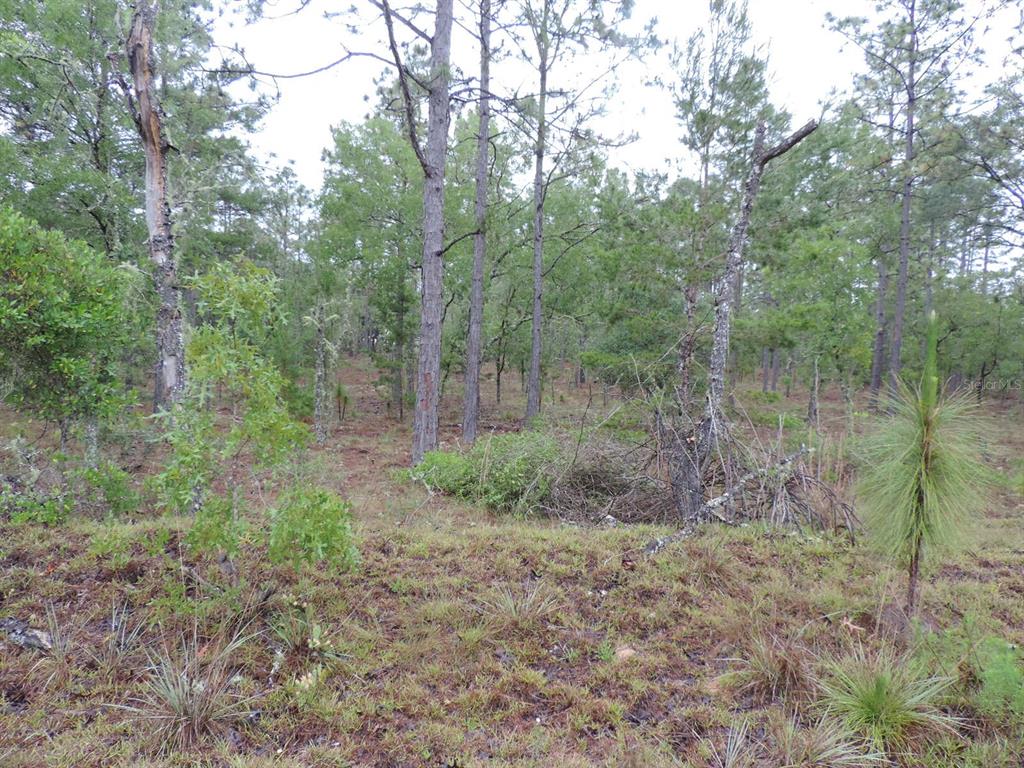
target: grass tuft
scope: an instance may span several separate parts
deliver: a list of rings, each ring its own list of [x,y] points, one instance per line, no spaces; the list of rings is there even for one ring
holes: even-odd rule
[[[190,749],[208,738],[220,735],[228,724],[242,720],[249,714],[247,704],[252,700],[237,692],[233,678],[232,657],[249,638],[237,635],[227,641],[214,641],[209,645],[201,645],[195,627],[191,636],[183,636],[177,649],[165,648],[149,658],[149,674],[144,684],[142,696],[129,709],[151,728],[160,752],[173,753]]]
[[[867,739],[875,750],[899,753],[907,751],[915,737],[939,733],[955,733],[960,720],[937,709],[937,700],[954,682],[952,678],[922,675],[915,672],[909,660],[886,648],[872,656],[859,647],[852,655],[826,663],[826,673],[818,682],[820,693],[819,704],[826,714],[836,718],[843,726]]]

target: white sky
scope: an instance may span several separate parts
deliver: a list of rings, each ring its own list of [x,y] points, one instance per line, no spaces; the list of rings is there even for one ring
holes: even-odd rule
[[[824,24],[827,10],[837,15],[871,15],[873,4],[870,0],[749,0],[749,11],[755,43],[768,52],[771,96],[774,103],[790,112],[797,125],[821,114],[821,106],[833,92],[847,89],[864,66],[861,52],[847,44]],[[324,73],[300,79],[278,81],[281,97],[251,142],[259,154],[278,163],[292,162],[301,182],[318,190],[322,176],[321,151],[331,143],[330,128],[342,121],[360,121],[369,110],[375,90],[374,79],[385,67],[366,58],[354,59]],[[288,15],[297,5],[296,0],[268,0],[264,19],[247,26],[240,16],[220,19],[214,33],[221,45],[239,44],[258,70],[280,73],[306,72],[341,57],[343,43],[353,50],[371,50],[387,56],[381,23],[369,24],[357,38],[346,30],[344,19],[326,20],[323,11],[349,8],[348,0],[314,0],[302,12]],[[610,104],[602,129],[605,133],[636,132],[639,140],[609,153],[612,164],[628,169],[666,170],[681,158],[680,129],[675,118],[671,95],[666,90],[645,84],[654,74],[671,81],[667,47],[644,64],[629,63],[619,70],[620,91]],[[656,34],[663,40],[684,42],[707,16],[707,0],[636,0],[632,21],[638,26],[654,15],[658,20]],[[470,76],[476,73],[478,55],[469,34],[456,28],[452,57]],[[996,70],[1010,29],[990,32],[983,41],[992,63],[979,74],[979,82]],[[518,85],[527,72],[510,58],[492,67],[496,91],[504,85]],[[236,85],[240,97],[247,86]]]

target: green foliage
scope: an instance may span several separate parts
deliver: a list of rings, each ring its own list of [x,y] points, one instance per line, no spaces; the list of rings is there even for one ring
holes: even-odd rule
[[[123,400],[123,388],[117,375],[120,355],[126,342],[125,302],[129,273],[78,241],[67,240],[60,234],[45,229],[7,208],[0,208],[0,376],[5,382],[5,400],[17,406],[31,409],[46,419],[61,420],[85,414],[103,415],[114,410]]]
[[[438,490],[467,499],[476,500],[499,512],[528,512],[547,497],[562,457],[560,446],[552,437],[535,432],[500,434],[479,441],[465,454],[440,451],[428,452],[423,461],[412,472],[413,477]]]
[[[351,524],[351,505],[331,490],[296,484],[285,492],[277,505],[271,512],[271,525],[268,554],[273,562],[287,562],[297,569],[321,561],[334,568],[344,570],[353,566],[359,555],[354,545]]]
[[[232,497],[219,495],[210,495],[196,510],[193,524],[186,537],[187,543],[195,552],[212,553],[220,551],[233,555],[237,553],[244,528],[244,524],[239,516]]]
[[[199,551],[223,550],[229,553],[236,551],[242,528],[238,506],[244,453],[258,467],[277,467],[307,442],[308,430],[291,417],[283,395],[285,380],[275,366],[261,355],[260,346],[280,312],[275,304],[277,281],[270,272],[244,262],[237,266],[219,264],[207,275],[193,278],[189,283],[198,295],[199,306],[209,322],[191,334],[186,350],[189,367],[188,388],[183,402],[171,413],[162,416],[168,426],[165,437],[172,449],[164,468],[152,481],[160,505],[178,514],[195,514],[195,523],[188,542]],[[230,417],[220,419],[214,406],[217,394],[231,399]],[[227,478],[227,495],[216,494],[211,486],[215,477]]]
[[[944,397],[925,415],[919,393],[903,386],[891,403],[892,414],[861,445],[862,473],[857,487],[866,526],[879,546],[902,560],[909,559],[915,540],[929,547],[947,547],[957,544],[962,538],[966,525],[984,501],[984,489],[989,472],[978,458],[980,417],[974,404],[965,398]]]
[[[906,749],[912,736],[929,732],[952,732],[958,723],[957,719],[938,710],[937,703],[953,682],[951,678],[927,676],[919,673],[909,659],[898,656],[891,650],[886,649],[870,656],[861,647],[853,655],[826,663],[826,674],[819,682],[820,694],[819,705],[829,715],[838,719],[846,728],[866,738],[876,750],[896,752]]]
[[[66,520],[72,509],[72,501],[62,495],[46,495],[36,491],[22,492],[16,490],[6,483],[0,483],[0,510],[9,517],[12,523],[36,523],[51,526],[59,525]]]
[[[978,650],[978,660],[976,673],[981,685],[976,695],[979,710],[986,715],[998,720],[1004,720],[1011,717],[1018,720],[1024,717],[1024,669],[1021,662],[1021,655],[1017,647],[998,637],[989,637],[984,640]]]
[[[991,475],[978,456],[980,418],[973,403],[962,397],[940,397],[937,370],[937,321],[934,311],[929,319],[928,341],[924,371],[919,389],[913,391],[902,383],[889,405],[891,415],[866,442],[864,448],[865,467],[858,484],[864,518],[877,546],[908,565],[907,611],[912,614],[915,609],[916,586],[921,559],[925,550],[952,546],[962,538],[967,524],[981,508]]]
[[[70,476],[79,483],[76,502],[80,504],[84,503],[91,507],[99,509],[105,513],[117,517],[123,516],[137,510],[141,498],[132,483],[131,475],[110,461],[103,461],[93,467],[87,466],[76,469]]]

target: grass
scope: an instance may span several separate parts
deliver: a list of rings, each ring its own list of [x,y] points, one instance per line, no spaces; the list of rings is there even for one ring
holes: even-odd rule
[[[938,707],[941,697],[955,683],[952,678],[926,675],[916,672],[911,660],[886,647],[872,654],[859,647],[852,655],[827,662],[825,675],[819,680],[820,696],[819,705],[827,715],[835,718],[851,731],[865,737],[875,750],[898,754],[910,751],[916,738],[924,739],[945,733],[954,733],[961,724],[959,719],[943,712]]]
[[[149,657],[148,673],[142,688],[142,694],[129,709],[141,722],[143,728],[152,734],[156,750],[166,754],[187,751],[214,737],[222,735],[227,726],[242,720],[250,713],[246,705],[252,700],[239,691],[232,662],[234,656],[249,638],[238,635],[227,640],[215,639],[203,645],[195,628],[191,635],[182,637],[177,647],[166,647]]]
[[[732,725],[747,722],[745,738],[732,737],[760,768],[878,765],[877,750],[832,708],[826,716],[813,705],[817,676],[834,681],[827,659],[844,660],[860,648],[871,663],[882,644],[872,619],[901,576],[871,549],[831,536],[810,537],[751,527],[713,527],[649,560],[636,554],[645,542],[670,530],[655,526],[590,528],[499,514],[394,477],[407,449],[409,429],[377,415],[366,384],[348,383],[357,417],[348,417],[318,456],[345,471],[316,478],[351,497],[361,563],[348,573],[320,566],[301,573],[267,561],[260,545],[259,500],[250,498],[252,531],[235,560],[242,584],[226,583],[214,562],[195,557],[181,543],[188,519],[140,514],[108,524],[73,518],[60,528],[0,521],[0,617],[15,616],[45,630],[47,603],[70,639],[67,682],[45,686],[49,657],[0,643],[0,762],[5,768],[218,765],[242,767],[394,765],[426,766],[707,768],[726,754]],[[986,631],[1014,644],[1024,643],[1024,540],[1019,497],[1005,495],[988,510],[984,535],[974,549],[931,573],[920,596],[924,627],[955,628],[969,609],[987,617]],[[918,724],[905,727],[905,764],[941,768],[1018,765],[1024,742],[1004,721],[968,711],[979,727],[955,733]],[[250,638],[217,663],[219,644],[203,640],[231,634],[254,586],[277,588],[272,604],[249,623]],[[1024,450],[1019,414],[1007,412],[989,436],[996,464]],[[944,716],[947,701],[968,707],[978,683],[964,676],[924,708]],[[333,656],[308,652],[311,622],[330,640]],[[567,389],[563,415],[578,422],[586,401]],[[844,422],[838,404],[823,398],[823,424]],[[191,744],[185,753],[158,752],[163,741]],[[129,547],[92,545],[96,534]],[[450,407],[441,424],[458,423],[457,408]],[[446,425],[441,437],[450,448],[457,434]],[[203,705],[196,680],[204,691],[220,695]],[[627,647],[636,653],[621,661],[614,652]],[[295,618],[286,638],[274,631]],[[110,642],[112,665],[100,664]],[[140,627],[137,646],[126,637]],[[287,595],[303,607],[293,613]]]

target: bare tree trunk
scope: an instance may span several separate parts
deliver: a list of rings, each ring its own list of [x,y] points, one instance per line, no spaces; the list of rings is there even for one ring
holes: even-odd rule
[[[689,408],[693,393],[692,364],[696,343],[696,331],[695,324],[698,289],[696,282],[691,279],[684,288],[684,309],[686,317],[686,330],[680,344],[679,355],[677,366],[679,378],[679,390],[677,397],[681,411],[686,412]]]
[[[474,250],[468,334],[466,355],[463,430],[463,440],[472,444],[476,438],[479,417],[482,320],[484,299],[483,294],[483,279],[486,244],[486,226],[488,178],[490,107],[489,91],[490,85],[490,0],[480,0],[480,84],[479,117],[477,141],[475,214],[476,232],[474,239]]]
[[[100,454],[99,435],[99,424],[98,417],[94,414],[90,414],[85,417],[84,424],[84,433],[85,451],[84,456],[86,466],[91,469],[97,469],[99,465]]]
[[[422,148],[419,142],[412,99],[407,79],[408,73],[401,59],[392,29],[392,14],[386,0],[382,4],[388,26],[389,40],[399,75],[406,111],[406,128],[424,174],[423,213],[423,252],[421,266],[421,315],[413,428],[412,464],[419,464],[426,452],[435,449],[438,443],[438,418],[443,309],[444,185],[447,155],[449,118],[449,71],[453,9],[453,0],[437,0],[434,34],[431,38],[430,77],[428,84],[428,110],[426,147]]]
[[[317,444],[322,445],[326,442],[328,413],[326,385],[327,371],[327,343],[322,314],[322,310],[318,307],[316,321],[316,336],[314,386],[314,431]]]
[[[776,348],[772,349],[771,366],[771,373],[770,388],[773,393],[778,392],[778,380],[780,375],[782,354],[780,349]]]
[[[819,358],[816,354],[813,361],[813,378],[810,390],[808,405],[807,422],[809,426],[816,430],[820,430],[819,411],[819,389],[820,385]]]
[[[817,128],[816,121],[811,121],[777,145],[764,150],[766,127],[763,122],[758,124],[755,134],[751,166],[738,219],[731,234],[725,272],[715,299],[715,320],[711,358],[709,368],[707,399],[703,417],[696,434],[687,439],[677,432],[674,438],[670,476],[677,508],[689,519],[702,514],[703,504],[696,506],[697,495],[703,493],[702,483],[705,466],[727,430],[722,405],[725,392],[725,372],[728,357],[734,290],[746,243],[750,218],[765,167],[773,159],[785,154]],[[686,488],[676,487],[688,483]]]
[[[548,66],[546,45],[542,44],[539,50],[539,70],[540,76],[538,104],[538,123],[534,154],[533,269],[533,307],[530,364],[527,392],[526,419],[530,419],[539,414],[541,395],[540,369],[541,365],[543,270],[543,240],[545,189],[544,162],[546,146],[546,107]],[[547,2],[544,7],[546,29]]]
[[[769,390],[769,369],[771,357],[771,350],[766,347],[762,347],[762,354],[761,366],[762,372],[762,392],[766,394]]]
[[[874,312],[875,316],[875,332],[870,383],[870,398],[872,408],[877,408],[884,374],[887,341],[886,300],[888,288],[888,271],[883,261],[880,257],[876,262],[878,277]]]
[[[390,398],[394,406],[397,418],[400,422],[404,421],[404,403],[405,395],[403,387],[404,365],[404,346],[399,338],[396,343],[392,352],[392,356],[391,393]]]
[[[908,587],[907,591],[905,611],[908,618],[914,618],[917,608],[918,586],[920,570],[920,563],[922,543],[919,536],[913,543],[908,570]]]
[[[701,434],[699,438],[703,451],[713,451],[721,435],[723,418],[722,407],[725,385],[725,372],[729,346],[731,326],[731,312],[735,298],[734,289],[741,263],[754,202],[758,193],[765,164],[763,158],[766,125],[762,122],[757,125],[754,142],[752,164],[745,187],[743,200],[738,219],[731,234],[726,263],[726,271],[715,299],[715,322],[708,378],[708,392]]]
[[[154,408],[160,409],[178,402],[184,392],[185,378],[184,332],[174,252],[170,206],[167,195],[167,155],[170,145],[164,133],[161,111],[156,91],[156,72],[153,47],[153,36],[159,7],[157,0],[140,0],[136,4],[126,48],[133,85],[132,92],[128,94],[132,113],[142,142],[145,156],[145,212],[149,241],[150,258],[154,267],[154,281],[159,302],[157,312],[156,343],[158,357],[155,368]]]
[[[899,252],[899,263],[890,350],[889,373],[890,385],[894,390],[901,370],[903,333],[911,242],[911,212],[914,182],[914,171],[912,166],[915,155],[914,126],[916,99],[916,63],[917,49],[916,0],[910,0],[908,4],[910,32],[908,69],[905,85],[907,98],[906,109],[905,142]]]

